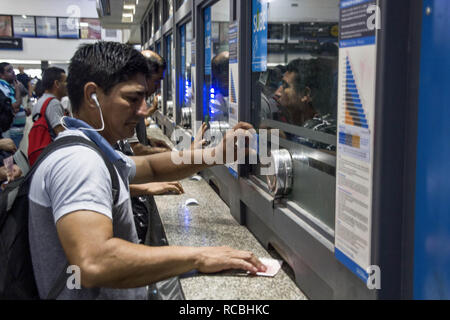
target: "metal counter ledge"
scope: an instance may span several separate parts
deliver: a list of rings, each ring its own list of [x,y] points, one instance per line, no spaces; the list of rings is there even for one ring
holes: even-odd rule
[[[232,216],[228,207],[206,182],[203,178],[199,182],[187,179],[181,182],[186,194],[180,195],[159,196],[155,197],[170,245],[195,246],[222,246],[226,245],[237,249],[251,251],[258,257],[279,258],[275,253],[269,253],[248,230],[245,226],[240,226]],[[286,272],[290,272],[284,262],[283,267],[274,278],[250,276],[228,272],[209,275],[193,272],[183,276],[180,281],[187,300],[305,300],[306,298]],[[194,198],[199,202],[199,206],[185,206],[185,201],[190,198]]]

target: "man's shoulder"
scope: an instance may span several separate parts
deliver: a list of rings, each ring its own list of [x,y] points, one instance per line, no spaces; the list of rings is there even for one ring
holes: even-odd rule
[[[99,168],[104,167],[103,171],[107,173],[106,165],[104,163],[103,159],[99,153],[91,147],[81,143],[77,144],[62,147],[59,149],[54,151],[45,158],[37,169],[35,175],[41,176],[52,172],[57,173],[58,176],[62,176],[66,175],[73,178],[73,174],[77,172],[98,172]],[[90,141],[83,133],[77,130],[65,130],[58,135],[57,140],[69,136],[78,136]]]

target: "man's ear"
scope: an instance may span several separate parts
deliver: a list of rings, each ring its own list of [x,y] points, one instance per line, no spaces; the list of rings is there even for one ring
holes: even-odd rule
[[[310,102],[311,100],[311,89],[309,87],[305,87],[303,94],[301,98],[301,100],[303,103]]]
[[[95,82],[89,82],[85,84],[84,89],[84,100],[86,105],[95,108],[97,108],[97,104],[96,103],[93,99],[92,96],[94,93],[98,96],[99,90],[100,89]]]

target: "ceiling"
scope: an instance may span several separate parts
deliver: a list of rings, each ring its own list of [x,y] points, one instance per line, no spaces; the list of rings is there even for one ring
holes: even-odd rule
[[[140,44],[140,23],[146,13],[149,6],[154,0],[97,0],[97,3],[101,2],[105,6],[110,8],[110,15],[103,15],[99,11],[99,18],[101,22],[102,27],[106,29],[129,29],[131,33],[130,36],[129,42],[135,44]],[[122,15],[124,12],[124,5],[135,5],[135,12],[133,16],[133,22],[129,22],[125,23],[122,19]],[[126,10],[125,10],[125,12],[131,12]],[[136,2],[138,3],[136,6]]]

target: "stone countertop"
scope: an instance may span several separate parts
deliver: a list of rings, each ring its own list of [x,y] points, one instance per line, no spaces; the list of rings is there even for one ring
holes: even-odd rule
[[[181,182],[186,193],[182,195],[159,196],[155,197],[170,245],[195,246],[222,246],[226,245],[234,248],[253,252],[257,257],[280,258],[275,252],[268,252],[249,231],[245,226],[240,226],[232,216],[228,207],[204,180],[196,181],[186,179]],[[307,299],[296,285],[291,276],[287,264],[283,263],[283,267],[274,278],[250,276],[241,273],[230,271],[209,275],[192,272],[182,277],[181,282],[186,299],[191,300],[302,300]],[[199,206],[186,206],[185,201],[190,198],[194,198],[199,202]]]

